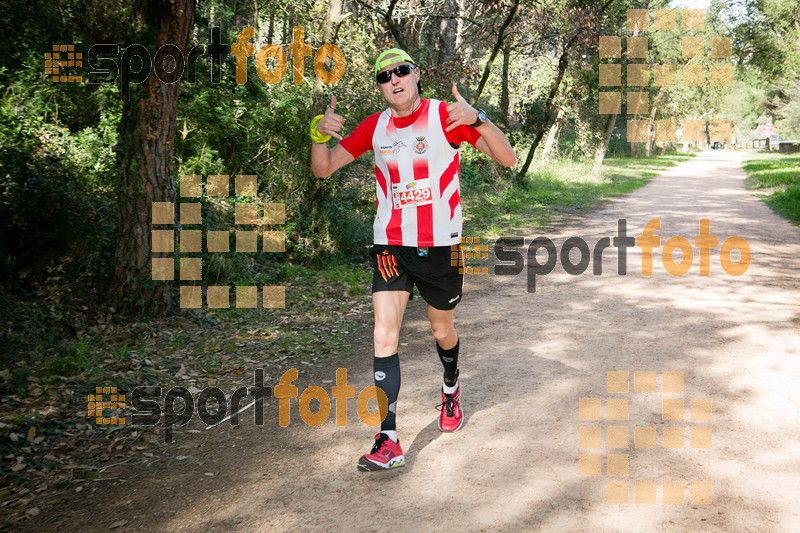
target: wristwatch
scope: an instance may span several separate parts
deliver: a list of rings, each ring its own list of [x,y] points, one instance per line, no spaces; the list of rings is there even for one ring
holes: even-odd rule
[[[471,125],[472,127],[476,128],[482,125],[487,119],[485,111],[482,109],[478,109],[478,117],[475,122]]]

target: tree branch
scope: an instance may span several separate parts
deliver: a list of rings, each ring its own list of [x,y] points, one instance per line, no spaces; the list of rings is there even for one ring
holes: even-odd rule
[[[519,6],[519,0],[515,0],[511,10],[499,30],[498,36],[489,59],[485,66],[483,74],[478,86],[469,103],[474,106],[480,96],[488,80],[493,62],[503,45],[505,31],[511,23],[516,13]]]

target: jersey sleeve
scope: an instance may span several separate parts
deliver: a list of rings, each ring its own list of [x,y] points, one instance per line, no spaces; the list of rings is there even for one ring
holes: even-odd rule
[[[379,117],[381,113],[375,113],[360,123],[349,136],[346,137],[338,144],[346,150],[356,159],[365,152],[373,149],[372,140]]]
[[[446,121],[448,114],[446,109],[447,105],[445,102],[441,102],[439,113],[442,127],[445,132],[445,135],[448,142],[454,145],[459,145],[463,142],[466,142],[470,144],[474,147],[481,136],[479,132],[474,128],[472,126],[462,125],[448,132],[446,130],[449,125]]]

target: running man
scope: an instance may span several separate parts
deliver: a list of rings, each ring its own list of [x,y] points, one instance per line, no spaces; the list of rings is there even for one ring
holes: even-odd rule
[[[380,54],[374,68],[378,87],[389,108],[366,118],[346,139],[339,135],[345,119],[335,113],[336,97],[332,98],[326,113],[315,118],[311,125],[312,146],[311,167],[315,177],[327,177],[371,149],[375,157],[377,214],[374,223],[374,245],[371,251],[373,269],[374,341],[374,384],[386,394],[389,407],[371,451],[360,458],[358,468],[366,472],[403,466],[405,461],[396,431],[396,404],[401,381],[398,353],[398,339],[405,309],[415,284],[428,306],[428,314],[438,354],[444,368],[439,428],[450,433],[461,428],[463,421],[458,367],[459,341],[453,322],[454,310],[462,297],[463,275],[451,262],[451,245],[459,245],[462,229],[462,212],[459,193],[459,144],[465,141],[506,167],[516,164],[516,156],[504,133],[488,120],[484,111],[471,107],[453,85],[452,94],[456,101],[450,104],[421,98],[420,71],[407,52],[394,48]],[[331,136],[339,140],[339,144],[329,149],[326,144]]]

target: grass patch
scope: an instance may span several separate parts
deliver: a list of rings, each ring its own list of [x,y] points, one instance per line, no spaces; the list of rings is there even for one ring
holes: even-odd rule
[[[44,366],[47,375],[74,375],[83,372],[88,369],[91,360],[90,349],[91,339],[84,338],[76,343],[70,343],[65,346],[58,346],[51,352],[46,361]]]
[[[800,224],[800,155],[762,153],[750,153],[742,166],[747,173],[746,184],[747,188],[754,191],[774,211],[796,224]]]
[[[591,168],[591,162],[566,160],[549,162],[538,166],[529,172],[522,189],[515,189],[506,183],[492,185],[481,181],[479,177],[467,172],[462,199],[465,206],[465,235],[493,238],[547,225],[554,216],[580,213],[596,207],[609,198],[630,192],[642,186],[665,169],[692,158],[693,154],[669,152],[665,155],[645,158],[606,158],[600,177],[596,180],[588,178]]]

